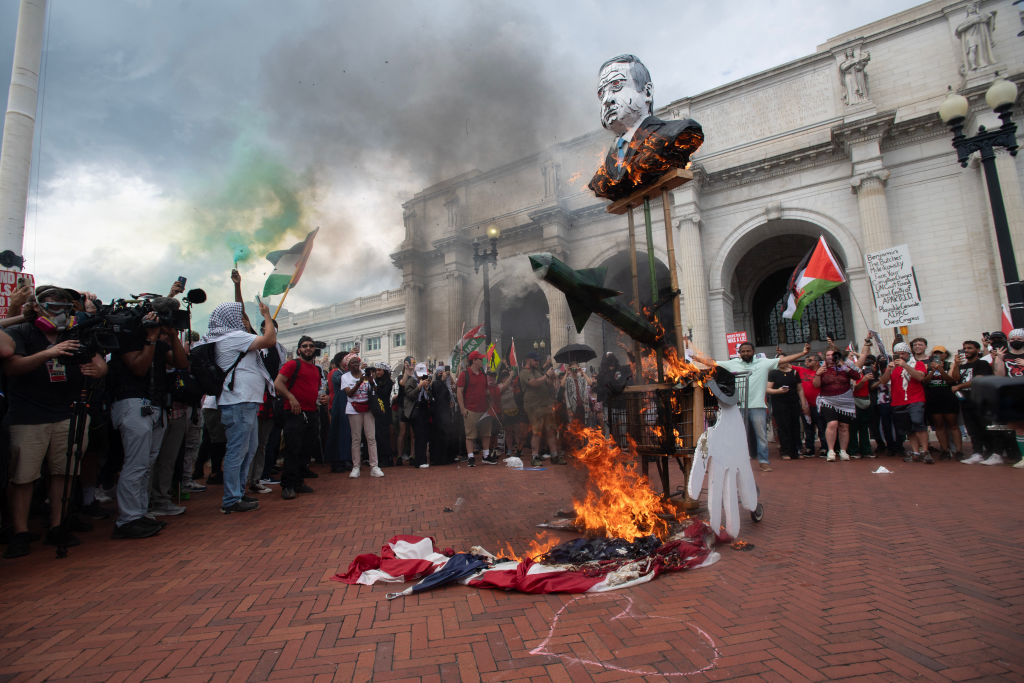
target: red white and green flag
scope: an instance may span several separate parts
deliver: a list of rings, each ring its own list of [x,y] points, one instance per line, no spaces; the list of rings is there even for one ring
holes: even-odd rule
[[[457,375],[458,370],[466,356],[475,351],[481,349],[485,343],[486,337],[483,324],[479,324],[464,334],[458,342],[452,352],[450,361],[451,371],[453,375]]]
[[[791,276],[787,287],[788,293],[786,309],[782,313],[784,318],[799,321],[805,308],[812,302],[832,289],[847,281],[841,267],[829,249],[822,235],[816,246],[804,257]]]
[[[280,294],[297,285],[310,255],[315,237],[319,230],[319,227],[309,233],[305,239],[286,250],[271,251],[266,258],[274,265],[274,269],[265,282],[263,297]]]

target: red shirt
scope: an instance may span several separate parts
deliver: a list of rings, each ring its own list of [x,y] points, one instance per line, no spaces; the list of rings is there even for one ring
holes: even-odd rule
[[[296,360],[290,360],[281,367],[279,372],[286,378],[286,383],[291,385],[289,391],[294,395],[303,411],[317,411],[317,400],[321,381],[319,369],[308,363],[300,363]],[[299,368],[298,376],[293,383],[291,380],[297,364]],[[285,399],[285,408],[291,410],[291,403]]]
[[[814,404],[819,394],[819,389],[813,385],[813,381],[816,371],[802,366],[793,365],[793,367],[801,378],[802,385],[805,396],[809,404]]]
[[[456,386],[463,389],[463,402],[465,409],[474,412],[486,412],[488,408],[488,383],[485,372],[475,373],[470,370],[463,370],[457,380]]]
[[[857,371],[845,366],[840,366],[839,368],[831,367],[827,367],[825,371],[820,377],[820,381],[819,394],[826,396],[835,396],[840,395],[850,390],[851,386],[851,380],[856,380],[860,378],[860,373]]]
[[[906,373],[903,368],[897,365],[893,365],[890,384],[891,388],[891,405],[895,407],[916,403],[920,403],[925,401],[924,389],[923,384]],[[921,372],[925,371],[925,364],[920,361],[910,361],[915,369]]]

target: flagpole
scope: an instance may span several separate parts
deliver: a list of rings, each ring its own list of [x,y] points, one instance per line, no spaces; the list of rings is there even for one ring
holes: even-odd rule
[[[290,291],[291,287],[288,287],[285,291],[282,296],[282,298],[279,303],[272,317],[272,320],[276,320],[276,318],[282,307],[285,300],[286,300],[287,296]]]

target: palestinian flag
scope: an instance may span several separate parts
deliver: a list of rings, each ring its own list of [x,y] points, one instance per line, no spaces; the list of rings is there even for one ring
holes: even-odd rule
[[[518,369],[518,360],[516,352],[514,338],[512,338],[512,341],[508,356],[508,361],[510,365],[513,369]]]
[[[787,305],[782,314],[784,318],[799,321],[806,306],[832,289],[847,281],[842,269],[831,252],[822,236],[813,250],[804,257],[791,276],[787,288],[788,292]]]
[[[274,251],[268,254],[266,258],[274,265],[274,269],[266,281],[263,292],[264,297],[283,293],[287,290],[297,285],[302,274],[312,249],[314,239],[319,230],[319,226],[307,235],[303,241],[295,244],[290,249]]]

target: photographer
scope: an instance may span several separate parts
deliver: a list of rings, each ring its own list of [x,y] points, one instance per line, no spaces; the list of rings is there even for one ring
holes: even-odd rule
[[[820,391],[817,401],[820,416],[826,425],[825,435],[827,447],[826,462],[835,462],[837,454],[835,449],[838,440],[839,449],[838,454],[840,460],[845,461],[850,459],[847,449],[850,437],[849,428],[855,418],[856,410],[851,382],[860,380],[859,368],[863,363],[863,359],[857,363],[847,360],[844,350],[835,347],[834,343],[829,339],[830,349],[825,352],[825,363],[817,370],[813,383]],[[866,358],[870,340],[865,340],[860,359]]]
[[[971,399],[971,388],[974,377],[991,376],[993,372],[991,365],[980,357],[981,344],[973,340],[966,340],[957,354],[950,374],[955,383],[952,388],[955,396],[959,399],[963,421],[971,440],[973,451],[972,455],[960,461],[965,464],[981,463],[994,453],[991,436],[987,429],[975,403]]]
[[[356,478],[360,476],[360,454],[362,438],[366,438],[371,477],[384,477],[383,473],[379,466],[376,438],[376,428],[374,419],[369,407],[369,387],[366,382],[367,378],[361,368],[361,359],[353,353],[346,356],[348,372],[341,377],[340,388],[349,397],[345,409],[350,426],[351,440],[351,454],[353,465],[349,478]]]
[[[86,351],[78,340],[59,341],[60,336],[72,324],[74,303],[78,298],[77,292],[47,285],[37,288],[35,303],[24,304],[24,313],[30,321],[11,326],[0,340],[0,355],[7,355],[3,362],[3,369],[8,378],[7,392],[10,407],[7,417],[11,443],[10,483],[13,536],[3,557],[12,558],[28,554],[31,536],[27,530],[33,483],[40,477],[41,465],[46,460],[51,475],[49,488],[50,510],[50,526],[44,542],[53,545],[77,545],[79,541],[69,534],[61,539],[59,524],[62,518],[62,502],[67,465],[68,434],[73,402],[79,397],[86,378],[99,378],[107,373],[107,365],[99,354],[93,353],[89,358],[74,358],[77,362],[67,362]],[[13,354],[6,354],[12,350],[8,341],[13,342]]]
[[[121,343],[121,350],[112,357],[110,383],[113,399],[111,415],[113,425],[120,431],[124,452],[124,462],[117,487],[118,516],[114,532],[114,538],[144,538],[157,534],[164,525],[146,516],[149,508],[151,475],[154,463],[159,453],[166,424],[165,412],[169,406],[169,389],[166,370],[167,366],[182,369],[188,366],[187,356],[173,324],[159,317],[156,311],[165,305],[166,299],[157,298],[152,301],[154,309],[145,314],[140,325],[125,336]]]
[[[206,341],[216,344],[216,361],[221,370],[226,372],[223,388],[217,402],[227,441],[227,445],[223,465],[224,486],[221,511],[225,514],[255,510],[259,503],[245,496],[244,485],[256,451],[258,439],[257,415],[266,390],[273,382],[258,351],[276,345],[277,335],[268,307],[260,300],[259,310],[264,319],[264,333],[258,336],[248,331],[242,303],[232,302],[219,304],[211,313]]]
[[[304,474],[310,462],[319,452],[319,422],[318,401],[322,375],[314,362],[320,351],[313,339],[303,335],[299,340],[296,359],[288,361],[282,365],[274,383],[277,394],[283,397],[285,453],[281,483],[283,499],[289,500],[294,499],[298,493],[312,493],[313,489],[304,483]]]
[[[413,407],[410,414],[409,420],[412,427],[415,448],[414,453],[414,466],[424,469],[430,467],[427,453],[430,436],[431,406],[433,401],[430,389],[430,374],[425,363],[418,363],[414,368],[413,374],[404,381],[402,388],[403,394]]]

